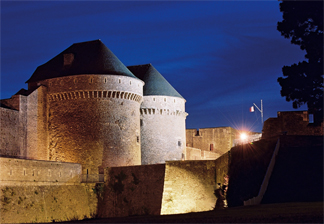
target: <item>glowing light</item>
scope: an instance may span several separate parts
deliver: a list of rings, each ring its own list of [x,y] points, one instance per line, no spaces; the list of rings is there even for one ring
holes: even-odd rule
[[[241,133],[240,137],[241,141],[245,141],[247,138],[247,134],[245,133]]]

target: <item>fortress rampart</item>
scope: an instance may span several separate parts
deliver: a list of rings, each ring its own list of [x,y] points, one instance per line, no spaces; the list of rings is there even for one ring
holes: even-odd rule
[[[81,166],[80,164],[65,163],[48,161],[30,160],[21,159],[7,158],[0,157],[0,185],[8,186],[31,185],[69,185],[80,184]]]
[[[277,118],[270,118],[265,121],[262,132],[262,138],[266,139],[273,137],[277,137],[281,135],[308,135],[323,136],[324,129],[323,122],[319,125],[314,125],[309,119],[309,115],[308,111],[285,111],[281,112],[277,112]]]
[[[234,145],[234,140],[239,138],[239,131],[230,127],[219,127],[215,128],[203,128],[198,130],[196,129],[186,129],[186,138],[187,146],[200,149],[206,151],[210,151],[215,152],[221,155],[225,153],[231,149]]]

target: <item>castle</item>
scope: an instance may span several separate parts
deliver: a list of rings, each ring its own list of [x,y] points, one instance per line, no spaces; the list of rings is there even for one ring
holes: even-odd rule
[[[151,64],[126,67],[100,40],[74,44],[43,65],[39,66],[27,82],[28,90],[22,89],[9,99],[0,100],[0,222],[7,223],[67,221],[95,217],[101,218],[121,216],[175,214],[213,210],[216,200],[214,191],[231,169],[232,197],[240,200],[248,195],[246,203],[251,203],[262,198],[264,194],[252,195],[250,188],[244,190],[245,176],[238,173],[247,169],[243,162],[249,157],[254,158],[250,152],[267,152],[275,159],[281,146],[283,154],[288,146],[304,147],[301,158],[308,156],[310,162],[322,157],[323,135],[323,122],[320,127],[312,126],[307,111],[291,112],[278,112],[278,118],[270,118],[264,123],[262,140],[255,144],[233,148],[240,134],[238,130],[228,127],[193,129],[186,130],[185,100],[163,77]],[[249,141],[259,140],[261,134],[249,132]],[[274,159],[264,163],[263,168],[275,167]],[[272,171],[260,174],[260,178],[270,178],[273,169],[266,169]],[[267,189],[267,180],[265,184],[253,184],[256,189]],[[311,178],[306,183],[322,180],[320,173],[317,178]],[[310,163],[309,172],[321,170]],[[241,151],[250,156],[243,161]],[[91,175],[104,178],[90,180]],[[295,152],[295,148],[288,148],[289,153]],[[255,170],[253,162],[253,170],[259,175],[259,169]],[[277,190],[269,191],[273,194],[277,194]],[[289,191],[296,186],[288,186]],[[303,152],[312,149],[312,153]],[[253,147],[252,151],[244,150]]]
[[[104,167],[130,166],[134,165],[163,163],[168,160],[178,160],[185,159],[186,135],[185,121],[187,114],[185,110],[185,100],[151,64],[131,66],[127,67],[99,40],[74,44],[38,68],[27,81],[29,90],[21,90],[9,99],[1,100],[1,140],[0,155],[32,159],[77,163],[82,164],[82,174],[90,174],[103,173]]]

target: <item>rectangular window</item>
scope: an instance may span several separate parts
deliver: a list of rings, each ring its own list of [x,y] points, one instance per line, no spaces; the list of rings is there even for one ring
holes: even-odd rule
[[[313,114],[309,114],[309,123],[314,123],[314,118]]]
[[[178,146],[181,147],[182,143],[181,144],[181,140],[178,140]]]
[[[137,143],[141,142],[140,141],[140,139],[138,135],[137,137]]]

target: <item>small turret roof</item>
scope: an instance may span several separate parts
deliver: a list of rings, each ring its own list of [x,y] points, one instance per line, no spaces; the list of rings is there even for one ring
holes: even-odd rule
[[[131,77],[136,78],[118,58],[99,40],[95,40],[86,42],[76,43],[72,45],[49,61],[42,65],[38,67],[30,78],[26,83],[34,82],[52,78],[68,76],[72,75],[85,74],[102,74],[119,75]]]
[[[145,82],[145,84],[143,88],[143,94],[144,96],[153,95],[160,95],[178,97],[183,98],[171,85],[151,64],[143,64],[145,65],[141,65],[129,66],[127,67],[135,76]]]

